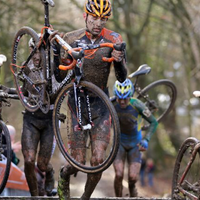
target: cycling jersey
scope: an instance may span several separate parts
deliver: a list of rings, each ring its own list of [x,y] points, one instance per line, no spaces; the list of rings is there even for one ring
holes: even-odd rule
[[[119,104],[117,103],[115,103],[115,108],[117,112],[119,118],[121,130],[122,139],[127,140],[132,139],[136,140],[137,143],[141,138],[141,133],[142,117],[150,123],[150,126],[146,135],[145,138],[149,141],[151,136],[155,131],[157,127],[157,123],[158,124],[155,118],[150,112],[146,106],[139,100],[138,99],[130,98],[130,101],[128,106],[124,109],[120,108]]]
[[[112,63],[105,62],[102,60],[102,56],[105,57],[111,57],[111,54],[113,49],[107,47],[93,50],[88,50],[84,51],[85,55],[83,66],[83,74],[82,79],[91,82],[98,86],[102,89],[104,90],[107,86],[108,77],[110,72],[111,64]],[[98,38],[93,42],[90,37],[90,35],[87,31],[86,29],[81,29],[68,33],[65,34],[64,39],[67,43],[69,43],[72,47],[76,47],[82,44],[90,44],[95,43],[93,44],[106,43],[121,43],[122,41],[121,35],[108,29],[104,28]],[[125,67],[124,61],[118,62],[114,62],[115,73],[117,80],[121,81],[122,83],[125,79],[127,74],[127,71]],[[67,53],[63,50],[61,50],[61,59],[63,63],[67,63],[67,59],[68,57]]]
[[[92,153],[92,158],[90,161],[92,166],[98,165],[101,160],[104,156],[105,150],[109,142],[110,136],[109,132],[110,128],[109,114],[103,107],[99,101],[95,100],[94,101],[90,98],[91,110],[91,111],[95,110],[92,115],[92,119],[95,126],[91,131],[90,135],[91,137]],[[85,55],[82,67],[82,80],[91,82],[101,88],[105,92],[107,89],[107,85],[108,79],[110,72],[111,67],[111,63],[105,62],[102,59],[102,57],[111,57],[113,49],[106,47],[102,48],[93,50],[85,50],[83,55]],[[90,33],[86,29],[82,29],[65,34],[64,40],[73,47],[78,47],[85,44],[91,44],[108,43],[121,43],[122,39],[119,34],[104,28],[103,28],[100,35],[94,40],[90,37]],[[71,174],[76,173],[77,169],[68,164],[63,168],[62,167],[60,174],[62,179],[59,183],[60,192],[61,196],[69,196],[69,178]],[[76,143],[71,143],[75,146],[71,146],[77,150],[72,152],[72,156],[77,157],[81,162],[85,162],[86,157],[84,149],[80,151],[80,148],[85,148],[86,138],[87,136],[82,137],[74,127],[74,139]],[[89,199],[101,177],[101,173],[94,174],[88,174],[87,181],[85,187],[85,191],[81,198],[82,199]],[[115,70],[115,74],[118,81],[123,82],[126,78],[127,72],[125,66],[125,58],[120,62],[113,62]],[[63,65],[68,63],[69,56],[66,51],[61,49],[61,61]],[[55,67],[54,72],[58,71],[58,66],[60,61],[55,53],[54,57]],[[55,73],[56,80],[60,82],[61,80],[57,80],[58,76]],[[72,124],[76,126],[77,122]],[[72,122],[75,122],[74,118]],[[64,76],[59,76],[62,78]],[[84,111],[83,114],[84,117]]]
[[[120,124],[121,132],[121,138],[120,147],[116,159],[124,159],[123,156],[124,158],[126,151],[128,154],[128,161],[131,162],[141,162],[141,155],[137,146],[137,144],[141,141],[142,137],[141,127],[143,118],[149,122],[150,124],[148,131],[144,137],[149,141],[152,135],[155,131],[157,127],[158,123],[155,118],[150,112],[146,106],[139,100],[138,99],[130,98],[129,105],[125,108],[121,108],[119,104],[117,102],[113,102],[118,115]]]

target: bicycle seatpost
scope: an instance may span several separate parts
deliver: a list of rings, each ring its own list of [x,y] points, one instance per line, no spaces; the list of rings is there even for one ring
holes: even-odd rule
[[[45,26],[50,27],[49,18],[49,6],[47,5],[50,5],[47,0],[41,0],[44,5],[44,17],[45,21],[44,24]]]

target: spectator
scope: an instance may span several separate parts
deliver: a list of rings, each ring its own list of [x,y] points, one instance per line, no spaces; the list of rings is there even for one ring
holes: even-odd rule
[[[140,176],[141,186],[144,187],[145,185],[145,180],[146,166],[146,156],[145,158],[144,154],[142,154],[142,159],[140,171]]]
[[[11,142],[12,154],[12,162],[16,165],[18,165],[20,161],[18,157],[17,159],[16,153],[20,151],[21,149],[21,142],[19,141],[15,142],[16,130],[12,125],[7,125],[8,130],[9,130]]]
[[[154,186],[153,182],[153,178],[155,169],[155,167],[153,159],[149,158],[147,160],[147,164],[146,168],[148,179],[148,184],[151,188],[152,187]]]

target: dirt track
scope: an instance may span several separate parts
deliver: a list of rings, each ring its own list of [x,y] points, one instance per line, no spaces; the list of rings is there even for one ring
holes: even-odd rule
[[[168,197],[167,195],[171,194],[170,193],[170,181],[160,180],[162,179],[155,178],[154,183],[154,185],[157,185],[157,189],[155,186],[151,188],[147,186],[146,187],[142,187],[141,188],[140,183],[139,180],[137,184],[138,190],[138,195],[144,197]],[[96,188],[92,196],[93,197],[114,197],[114,190],[113,186],[114,176],[114,171],[113,166],[112,166],[105,171],[104,172],[102,178]],[[71,180],[71,186],[70,184],[71,192],[71,196],[73,197],[77,197],[81,196],[83,192],[86,179],[86,174],[82,173],[83,172],[78,172],[77,177],[72,177]],[[128,184],[126,180],[127,176],[125,175],[126,176],[124,181],[123,182],[123,187],[124,185],[123,191],[123,195],[124,197],[128,197]]]

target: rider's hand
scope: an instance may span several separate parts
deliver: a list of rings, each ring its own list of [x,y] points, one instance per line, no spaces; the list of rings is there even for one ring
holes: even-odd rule
[[[123,60],[124,56],[124,51],[121,51],[113,50],[111,54],[115,61],[117,62],[121,62]]]
[[[148,141],[146,139],[142,139],[140,142],[139,144],[138,142],[139,151],[146,151],[148,148]]]
[[[64,33],[59,33],[57,29],[56,31],[53,32],[49,37],[50,42],[55,56],[57,55],[57,57],[60,53],[60,47],[56,41],[55,39],[57,38],[54,36],[59,35],[61,37],[65,36],[64,35]]]
[[[49,41],[50,39],[51,44],[56,44],[57,43],[55,39],[56,39],[55,35],[59,35],[62,39],[64,35],[64,33],[62,32],[58,32],[58,30],[57,30],[53,31],[53,32],[49,37]]]

